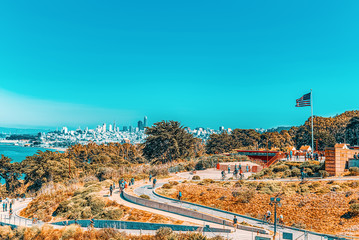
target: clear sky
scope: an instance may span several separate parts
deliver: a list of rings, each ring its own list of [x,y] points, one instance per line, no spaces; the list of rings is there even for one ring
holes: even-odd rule
[[[146,114],[150,123],[162,120],[178,120],[190,127],[202,126],[216,128],[221,125],[232,128],[266,128],[283,125],[300,125],[310,116],[310,108],[295,108],[295,99],[313,89],[315,115],[329,116],[348,110],[358,109],[359,75],[359,0],[287,1],[208,1],[147,1],[90,1],[22,1],[4,0],[0,4],[0,126],[90,126],[115,120],[120,124],[134,124]]]

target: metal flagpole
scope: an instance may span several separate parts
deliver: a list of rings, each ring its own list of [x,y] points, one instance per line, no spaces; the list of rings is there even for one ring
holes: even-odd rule
[[[313,103],[312,88],[311,90],[311,97],[310,95],[311,103],[311,121],[312,119],[311,123],[312,137],[312,158],[314,155],[313,153],[314,149],[314,141],[313,126]]]

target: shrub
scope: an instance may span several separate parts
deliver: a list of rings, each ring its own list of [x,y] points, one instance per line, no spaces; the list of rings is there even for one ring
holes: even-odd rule
[[[340,189],[340,186],[338,185],[334,185],[330,187],[331,192],[332,191],[336,191]]]
[[[102,213],[98,215],[98,219],[102,219],[113,220],[121,219],[121,218],[123,214],[122,210],[117,208],[110,207],[110,208],[105,209]]]
[[[143,195],[140,195],[140,198],[146,199],[150,199],[151,198],[147,195],[145,194],[141,194]]]
[[[235,198],[237,202],[244,203],[249,203],[254,196],[255,194],[253,190],[247,189],[241,189],[240,191],[236,192],[232,192],[232,196]]]
[[[169,181],[169,185],[170,184],[174,186],[179,184],[179,182],[175,181]]]
[[[349,170],[351,176],[358,176],[359,174],[359,168],[357,167],[350,167]]]
[[[312,176],[313,174],[313,170],[310,168],[305,168],[304,170],[305,174],[306,172],[308,176]]]
[[[274,165],[273,172],[277,172],[275,173],[279,172],[283,172],[289,169],[289,166],[285,165],[286,164],[283,164],[275,166]]]
[[[359,203],[354,203],[350,204],[350,213],[355,216],[359,215]]]
[[[206,184],[214,183],[215,181],[212,179],[203,179],[203,181],[202,182]]]
[[[322,178],[324,178],[329,177],[329,173],[327,171],[323,170],[319,170],[319,173]]]
[[[165,189],[171,189],[172,187],[172,185],[167,183],[163,185],[162,188]]]
[[[200,177],[197,175],[196,175],[192,177],[192,180],[200,180]]]
[[[291,171],[291,176],[293,177],[297,177],[301,175],[300,169],[296,168],[293,168]]]
[[[163,228],[161,228],[156,231],[155,238],[157,240],[168,240],[171,236],[172,234],[173,236],[173,230],[171,228],[165,227]]]

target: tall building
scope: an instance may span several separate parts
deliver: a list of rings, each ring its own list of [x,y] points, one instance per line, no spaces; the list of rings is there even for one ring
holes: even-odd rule
[[[147,116],[145,116],[144,119],[143,126],[146,127],[147,127]]]
[[[102,130],[102,132],[106,132],[106,123],[103,123]]]
[[[142,121],[138,121],[138,128],[139,130],[143,130],[144,129],[143,124],[143,122]]]
[[[117,130],[116,125],[116,121],[114,121],[113,127],[113,131],[116,132]]]
[[[68,132],[68,128],[67,127],[63,127],[61,131],[63,134],[67,134]]]
[[[222,132],[224,132],[224,126],[220,126],[222,127],[219,127],[219,131]]]
[[[109,128],[109,132],[112,132],[113,131],[112,126],[110,123]]]
[[[129,131],[128,130],[127,126],[123,126],[123,131],[125,132]]]
[[[131,126],[129,126],[129,132],[132,132],[133,131],[133,127]]]

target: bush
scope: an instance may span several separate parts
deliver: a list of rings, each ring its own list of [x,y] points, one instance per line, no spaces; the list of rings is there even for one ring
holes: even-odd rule
[[[330,187],[331,192],[332,191],[336,191],[340,189],[340,186],[338,185],[334,185]]]
[[[150,199],[151,198],[147,195],[145,194],[141,194],[143,195],[140,195],[140,198],[146,199]]]
[[[322,178],[324,178],[329,177],[329,173],[327,171],[323,170],[319,170],[319,173]]]
[[[289,166],[285,165],[286,164],[282,164],[280,165],[275,166],[274,165],[273,172],[277,173],[278,172],[283,172],[289,169]]]
[[[173,230],[171,228],[165,227],[163,228],[161,228],[156,231],[155,238],[157,240],[166,240],[170,239],[171,235],[173,235]]]
[[[205,184],[208,184],[216,182],[212,179],[203,179],[203,181],[201,181]]]
[[[354,204],[350,204],[350,213],[355,216],[359,215],[359,203],[352,203]]]
[[[192,177],[192,180],[200,180],[200,177],[197,175],[196,175]]]
[[[244,203],[249,203],[254,196],[255,195],[254,191],[253,191],[249,189],[242,189],[244,190],[236,191],[232,192],[232,196],[236,199],[237,202]]]
[[[167,183],[163,185],[162,188],[165,189],[171,189],[172,187],[172,185]]]
[[[350,167],[349,170],[351,176],[358,176],[359,174],[359,168],[357,167]]]
[[[170,184],[173,186],[178,185],[180,183],[176,181],[169,181],[169,185]]]
[[[291,171],[291,176],[293,177],[297,177],[301,175],[301,173],[300,169],[296,168],[293,168]]]

